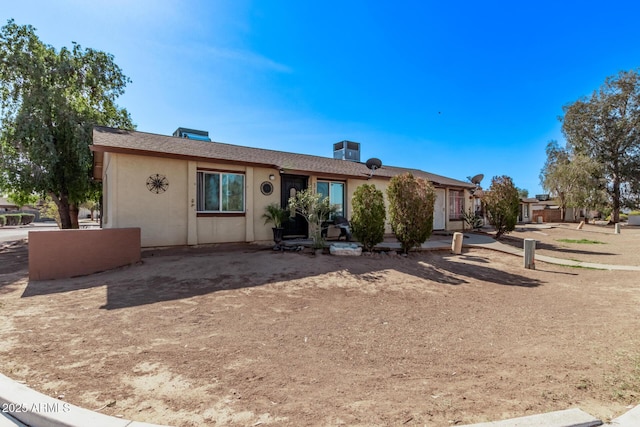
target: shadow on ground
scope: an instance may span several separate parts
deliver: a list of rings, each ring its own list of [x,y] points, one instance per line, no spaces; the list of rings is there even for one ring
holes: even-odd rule
[[[383,270],[391,269],[416,278],[446,285],[465,285],[471,278],[506,286],[535,287],[544,284],[540,280],[522,275],[508,273],[488,266],[489,261],[481,256],[468,254],[458,258],[445,251],[411,252],[407,257],[380,254],[358,257],[315,256],[307,253],[285,252],[275,252],[268,248],[248,244],[195,248],[184,248],[149,251],[145,253],[141,264],[83,277],[62,280],[30,281],[23,294],[24,298],[57,293],[70,292],[102,286],[106,286],[107,301],[101,308],[110,310],[131,307],[164,301],[184,299],[216,292],[256,287],[284,281],[309,279],[311,284],[324,274],[342,272],[356,276],[366,284],[383,281]]]

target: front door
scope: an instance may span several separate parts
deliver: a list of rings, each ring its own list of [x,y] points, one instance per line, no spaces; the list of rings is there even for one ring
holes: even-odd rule
[[[288,202],[289,198],[295,196],[297,192],[307,189],[308,177],[295,175],[289,175],[283,174],[281,177],[282,188],[281,186],[281,206],[284,208],[288,208]],[[295,214],[291,219],[283,224],[284,230],[284,238],[308,237],[308,225],[305,219],[300,214]]]

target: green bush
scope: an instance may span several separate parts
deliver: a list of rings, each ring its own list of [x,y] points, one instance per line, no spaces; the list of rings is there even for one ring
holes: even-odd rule
[[[409,250],[422,244],[430,237],[433,229],[433,217],[435,198],[435,191],[431,183],[423,179],[413,177],[411,172],[391,178],[387,193],[389,204],[389,217],[392,229],[401,245],[402,251],[406,254]]]
[[[520,200],[518,192],[510,177],[506,176],[495,176],[492,180],[489,190],[484,194],[483,201],[486,207],[487,214],[490,224],[494,226],[496,230],[496,239],[514,230],[517,222]]]
[[[21,224],[23,225],[27,225],[33,222],[35,218],[35,216],[34,214],[26,213],[22,213],[21,216]]]
[[[352,198],[353,214],[350,222],[353,234],[363,246],[366,251],[371,251],[373,247],[384,240],[384,233],[386,214],[385,209],[383,192],[379,190],[373,185],[367,184],[363,184],[356,189]]]
[[[4,226],[6,223],[6,217],[4,215],[0,215],[0,227]]]
[[[9,226],[16,226],[21,225],[21,217],[22,215],[18,213],[19,214],[6,214],[4,215],[6,219],[6,225]]]

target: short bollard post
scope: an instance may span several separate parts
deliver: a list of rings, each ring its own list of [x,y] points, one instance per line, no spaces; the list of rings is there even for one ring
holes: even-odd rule
[[[581,221],[577,227],[577,230],[581,230],[584,226],[585,225],[585,221]]]
[[[456,232],[453,234],[452,245],[451,250],[453,254],[461,254],[462,250],[463,234],[464,233]]]
[[[619,223],[615,223],[614,229],[614,233],[616,234],[620,234],[620,225]]]
[[[524,239],[524,268],[529,269],[535,269],[535,247],[536,239]]]

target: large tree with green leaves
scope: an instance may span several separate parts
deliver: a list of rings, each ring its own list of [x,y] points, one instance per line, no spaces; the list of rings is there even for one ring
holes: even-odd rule
[[[607,183],[606,189],[611,201],[613,223],[619,222],[620,209],[624,206],[636,207],[638,202],[638,190],[640,190],[640,77],[637,71],[621,71],[618,75],[608,77],[602,86],[589,97],[583,98],[563,108],[562,129],[569,146],[575,153],[587,156],[602,166],[603,175]]]
[[[497,176],[492,179],[490,188],[484,193],[483,198],[489,222],[496,228],[496,239],[514,230],[518,219],[520,200],[518,190],[509,176]]]
[[[579,208],[600,209],[607,203],[606,182],[603,177],[602,166],[591,158],[583,154],[576,153],[569,147],[562,147],[555,141],[550,141],[546,147],[547,159],[540,174],[541,186],[553,196],[560,206],[563,219],[567,207]]]
[[[89,148],[94,124],[131,129],[133,125],[129,113],[116,104],[116,99],[124,93],[124,89],[129,80],[115,63],[112,55],[92,49],[84,49],[74,42],[71,49],[63,47],[58,51],[38,38],[35,28],[29,25],[17,25],[12,19],[0,29],[0,169],[0,188],[16,193],[49,195],[58,207],[62,228],[78,228],[78,206],[96,192],[96,185],[91,178],[92,157]]]

